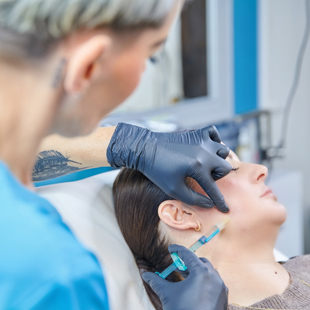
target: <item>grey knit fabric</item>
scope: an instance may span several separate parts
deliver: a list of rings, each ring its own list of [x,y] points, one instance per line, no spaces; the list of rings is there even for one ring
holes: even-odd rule
[[[291,277],[291,283],[282,295],[274,295],[256,303],[250,306],[261,309],[279,309],[310,310],[310,287],[303,283],[298,280],[304,281],[310,285],[310,255],[306,255],[291,259],[283,264],[285,268],[289,273]],[[227,310],[254,310],[248,307],[240,307],[233,305],[229,305]]]

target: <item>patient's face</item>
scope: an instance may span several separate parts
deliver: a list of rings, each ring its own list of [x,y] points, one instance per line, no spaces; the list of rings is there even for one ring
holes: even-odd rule
[[[265,184],[268,173],[268,169],[264,166],[255,164],[241,162],[235,153],[231,151],[227,160],[237,171],[232,171],[225,177],[216,182],[230,209],[231,221],[230,219],[229,229],[236,233],[246,233],[262,231],[262,228],[266,228],[266,235],[270,232],[267,228],[277,228],[286,220],[286,211],[283,205],[278,202],[277,198]],[[202,221],[202,225],[212,222],[213,226],[215,221],[219,220],[224,217],[217,209],[207,210],[197,208],[197,212]]]

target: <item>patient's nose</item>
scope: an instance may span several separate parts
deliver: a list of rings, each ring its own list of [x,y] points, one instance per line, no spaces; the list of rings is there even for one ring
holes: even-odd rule
[[[256,181],[259,182],[264,182],[266,179],[268,175],[268,170],[266,166],[260,165],[255,165],[256,167]]]

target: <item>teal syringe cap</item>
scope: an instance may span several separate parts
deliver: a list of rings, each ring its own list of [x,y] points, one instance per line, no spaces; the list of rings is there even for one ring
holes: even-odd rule
[[[186,271],[187,269],[187,267],[184,262],[178,255],[177,253],[171,253],[171,256],[178,269],[181,271]]]
[[[183,261],[178,255],[177,253],[171,253],[171,256],[173,260],[173,263],[162,272],[163,273],[155,272],[159,276],[164,279],[172,272],[177,269],[178,269],[181,271],[186,271],[187,269],[187,267]]]

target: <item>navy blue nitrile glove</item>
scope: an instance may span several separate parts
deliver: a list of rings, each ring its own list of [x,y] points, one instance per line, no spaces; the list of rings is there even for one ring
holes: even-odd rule
[[[115,130],[107,151],[107,155],[108,161],[112,167],[126,167],[140,171],[167,194],[172,197],[190,205],[194,205],[206,208],[211,208],[215,205],[221,212],[228,212],[229,210],[215,182],[226,175],[231,171],[231,166],[225,159],[229,153],[229,148],[220,143],[221,139],[218,132],[214,126],[192,131],[171,133],[159,133],[153,132],[147,129],[127,124],[120,123]],[[197,181],[210,198],[195,192],[186,185],[186,177],[191,177]]]
[[[144,281],[148,283],[161,300],[164,310],[189,310],[193,309],[198,310],[227,310],[228,304],[228,290],[218,273],[207,259],[200,259],[192,252],[182,246],[174,245],[169,246],[169,253],[176,252],[184,262],[188,268],[189,274],[186,279],[180,282],[170,282],[161,278],[159,275],[149,272],[144,273],[142,276]]]

